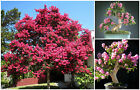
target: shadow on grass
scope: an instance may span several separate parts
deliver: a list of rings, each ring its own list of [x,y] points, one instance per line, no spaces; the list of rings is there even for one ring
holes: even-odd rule
[[[47,89],[47,86],[29,86],[25,87],[21,87],[17,89]],[[54,89],[61,89],[57,86],[52,86],[49,88]]]

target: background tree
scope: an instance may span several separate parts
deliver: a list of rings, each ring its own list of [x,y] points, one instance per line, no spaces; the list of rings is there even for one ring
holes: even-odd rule
[[[18,77],[19,76],[24,73],[30,72],[32,71],[34,75],[38,77],[46,72],[47,72],[47,85],[49,89],[50,87],[50,71],[53,70],[61,71],[63,74],[66,73],[70,72],[75,73],[86,71],[90,73],[90,72],[86,70],[87,67],[85,62],[92,53],[93,51],[91,43],[90,31],[82,28],[78,21],[75,21],[69,18],[67,14],[62,15],[59,13],[59,9],[53,6],[47,8],[45,4],[44,9],[36,9],[36,13],[37,11],[38,13],[35,19],[27,15],[21,20],[15,24],[15,26],[18,31],[18,32],[15,36],[15,40],[11,41],[10,45],[10,49],[11,53],[9,52],[6,54],[4,56],[6,63],[8,63],[8,66],[3,66],[3,72],[5,69],[8,73],[8,75],[13,75]],[[78,32],[79,32],[82,31],[82,34],[80,38],[78,38]]]
[[[1,10],[1,54],[3,57],[3,53],[7,51],[8,49],[9,51],[9,46],[10,40],[11,42],[14,38],[14,34],[17,32],[15,28],[14,29],[14,25],[20,18],[21,11],[20,13],[17,8],[13,8],[15,9],[10,10],[5,13],[5,11],[3,10]]]

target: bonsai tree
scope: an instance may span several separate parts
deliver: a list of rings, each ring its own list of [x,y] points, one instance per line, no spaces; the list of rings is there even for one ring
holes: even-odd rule
[[[127,51],[128,45],[127,43],[128,41],[124,39],[122,41],[114,42],[109,46],[105,45],[105,43],[102,44],[103,49],[104,48],[106,52],[101,53],[103,54],[99,53],[98,55],[98,59],[95,59],[95,80],[105,79],[106,77],[110,76],[112,78],[112,82],[115,83],[119,83],[119,82],[116,75],[120,68],[124,68],[129,71],[134,71],[135,67],[136,68],[139,57],[137,53],[135,56],[132,56],[132,55],[131,51],[127,56],[124,52],[126,49]]]
[[[123,24],[126,25],[131,25],[136,24],[134,17],[135,16],[133,16],[128,12],[127,12],[123,6],[123,4],[119,2],[113,2],[112,4],[111,2],[109,9],[108,7],[106,14],[104,15],[108,17],[108,18],[106,18],[105,17],[104,22],[101,23],[99,27],[101,30],[101,31],[105,30],[106,31],[107,30],[108,32],[109,28],[111,28],[112,26],[111,32],[119,32],[119,30],[122,26]],[[115,17],[118,19],[118,23],[116,23],[110,18],[109,17],[112,17],[110,16]]]
[[[86,70],[87,66],[86,68],[85,62],[92,53],[93,51],[90,41],[90,31],[86,29],[83,29],[79,23],[78,25],[78,21],[74,21],[68,17],[68,14],[61,15],[59,11],[59,9],[54,6],[47,8],[45,4],[44,9],[36,9],[36,13],[37,11],[38,13],[35,19],[27,15],[21,20],[18,21],[15,25],[15,26],[18,31],[18,32],[15,36],[15,40],[11,41],[10,46],[10,52],[4,55],[4,58],[8,66],[4,65],[2,70],[8,72],[8,75],[13,75],[19,77],[21,74],[29,72],[33,72],[33,74],[37,77],[38,77],[42,74],[47,73],[47,85],[49,89],[50,87],[50,71],[52,70],[56,70],[62,72],[63,74],[66,73],[70,72],[75,73],[82,69]],[[78,38],[78,34],[81,30],[82,33],[80,37],[81,38]]]

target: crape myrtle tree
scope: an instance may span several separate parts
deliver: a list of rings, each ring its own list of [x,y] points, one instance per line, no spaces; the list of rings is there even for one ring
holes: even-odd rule
[[[63,74],[66,73],[71,72],[72,74],[80,72],[86,72],[90,73],[91,72],[85,68],[87,68],[86,63],[86,61],[91,54],[93,53],[93,49],[91,43],[90,31],[81,27],[81,24],[78,24],[78,21],[75,21],[69,18],[67,14],[61,15],[59,11],[59,9],[54,6],[52,6],[48,8],[44,4],[44,9],[35,9],[38,13],[35,19],[27,15],[21,20],[18,21],[15,25],[15,26],[18,31],[18,32],[15,36],[15,40],[11,41],[10,46],[10,52],[4,55],[5,60],[7,64],[3,66],[2,70],[8,72],[8,75],[12,75],[16,77],[18,77],[22,74],[24,74],[28,72],[33,72],[33,74],[37,77],[39,77],[41,73],[42,74],[47,73],[47,80],[48,88],[50,88],[50,71],[53,70],[61,71]],[[78,38],[78,34],[81,30],[82,33],[80,37],[81,38]]]
[[[106,14],[104,15],[108,17],[108,18],[106,18],[105,17],[104,22],[101,23],[99,27],[102,31],[105,30],[109,30],[110,27],[114,27],[110,30],[113,31],[117,31],[121,28],[123,24],[126,25],[131,25],[136,24],[134,17],[135,16],[133,16],[128,12],[125,10],[125,8],[122,3],[118,2],[113,2],[112,4],[111,2],[109,9],[108,7]],[[109,17],[112,17],[110,16],[115,17],[118,19],[118,23],[112,22],[114,21],[110,18]]]
[[[136,68],[138,61],[139,57],[137,53],[135,56],[134,55],[133,57],[131,52],[127,55],[123,52],[127,50],[128,46],[127,42],[128,42],[127,40],[123,39],[122,41],[114,42],[110,45],[109,46],[105,45],[105,43],[102,44],[102,46],[105,50],[106,51],[101,54],[102,53],[98,53],[98,59],[95,59],[95,80],[105,79],[106,77],[110,76],[112,79],[113,83],[119,83],[118,79],[117,78],[117,72],[118,72],[120,68],[124,68],[125,69],[129,72],[130,71],[134,71],[135,67]]]

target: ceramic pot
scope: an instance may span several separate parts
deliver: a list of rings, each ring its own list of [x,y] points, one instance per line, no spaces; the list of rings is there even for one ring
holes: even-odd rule
[[[114,38],[112,39],[130,39],[131,32],[128,33],[130,34],[108,34],[104,33],[104,38],[110,39]]]
[[[113,86],[112,83],[113,82],[111,82],[104,84],[105,88],[106,89],[126,89],[127,88],[127,84],[117,86]]]

